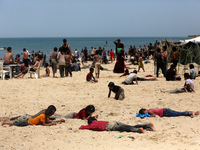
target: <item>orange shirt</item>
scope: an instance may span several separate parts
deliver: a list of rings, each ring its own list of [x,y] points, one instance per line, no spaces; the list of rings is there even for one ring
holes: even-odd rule
[[[46,119],[45,114],[42,114],[38,116],[39,117],[33,118],[28,120],[28,124],[31,125],[42,125],[43,122],[44,124],[46,120],[45,117]]]

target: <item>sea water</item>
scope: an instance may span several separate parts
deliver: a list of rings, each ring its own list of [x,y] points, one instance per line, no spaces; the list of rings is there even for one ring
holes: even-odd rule
[[[91,47],[96,48],[100,47],[104,48],[103,47],[107,50],[111,49],[115,50],[115,45],[113,41],[119,38],[121,39],[121,43],[123,43],[125,48],[125,52],[128,52],[130,45],[136,46],[137,49],[140,46],[144,47],[142,46],[146,45],[146,46],[150,43],[154,44],[157,39],[158,43],[160,40],[164,41],[166,37],[82,37],[76,38],[74,37],[68,38],[66,36],[67,42],[71,47],[72,52],[73,54],[76,48],[79,52],[86,47],[87,47],[88,50],[91,50]],[[0,38],[0,48],[7,47],[12,47],[12,52],[14,56],[14,58],[16,54],[20,54],[22,59],[23,48],[26,48],[30,53],[34,51],[36,52],[40,50],[42,52],[47,55],[47,59],[51,56],[51,52],[53,52],[54,47],[55,47],[59,48],[63,43],[63,39],[66,37],[55,38],[51,37],[53,38]],[[186,37],[167,37],[168,42],[169,41],[175,41],[184,40],[188,38]],[[3,58],[5,53],[8,51],[6,50],[0,50],[0,58]],[[106,46],[106,42],[107,40],[107,44]]]

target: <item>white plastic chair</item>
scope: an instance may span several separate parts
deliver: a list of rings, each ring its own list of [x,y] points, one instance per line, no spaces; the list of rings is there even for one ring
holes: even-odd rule
[[[6,67],[4,68],[3,66],[3,62],[4,61],[0,60],[0,75],[3,81],[5,78],[5,74],[7,73],[9,73],[11,72],[10,69],[11,71],[10,67]],[[10,73],[10,79],[11,77],[12,79],[11,75]],[[3,70],[5,69],[9,69],[7,70]]]
[[[30,73],[30,78],[32,78],[32,74],[34,74],[36,79],[40,78],[40,68],[42,65],[43,61],[40,61],[38,66],[36,70],[34,71],[29,70],[33,67],[29,66],[27,74],[27,79],[29,76]]]

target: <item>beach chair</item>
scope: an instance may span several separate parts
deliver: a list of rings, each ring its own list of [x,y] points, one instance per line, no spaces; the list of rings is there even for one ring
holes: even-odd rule
[[[29,76],[30,73],[30,78],[32,78],[32,74],[34,74],[36,79],[40,78],[40,68],[42,65],[43,61],[40,61],[40,62],[36,70],[34,71],[29,70],[33,67],[29,66],[27,74],[27,79]]]
[[[8,73],[10,73],[10,80],[12,78],[11,75],[11,71],[10,67],[3,67],[3,62],[4,61],[0,60],[0,75],[2,80],[6,79],[5,78],[5,74]],[[4,69],[5,69],[5,70],[4,71]]]

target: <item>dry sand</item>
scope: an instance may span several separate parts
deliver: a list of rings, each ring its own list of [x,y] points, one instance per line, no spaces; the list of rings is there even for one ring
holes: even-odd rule
[[[96,108],[95,114],[99,114],[99,120],[110,121],[114,120],[133,125],[153,122],[157,130],[156,132],[149,132],[145,134],[120,132],[111,132],[103,131],[103,132],[84,130],[79,130],[80,125],[86,125],[87,121],[75,119],[67,119],[65,123],[54,126],[46,127],[42,126],[12,127],[6,126],[0,127],[0,150],[5,149],[29,149],[33,150],[48,149],[80,149],[84,150],[88,149],[113,150],[119,149],[150,150],[160,149],[165,150],[181,150],[185,149],[200,150],[200,116],[193,118],[188,117],[162,118],[158,117],[141,119],[136,117],[136,113],[141,108],[162,108],[164,107],[179,111],[194,110],[200,110],[199,93],[199,77],[194,81],[196,93],[189,93],[175,94],[161,93],[159,89],[168,90],[183,87],[184,82],[182,74],[182,81],[168,82],[162,77],[158,77],[158,81],[139,81],[139,85],[122,85],[121,83],[127,77],[118,77],[122,74],[115,74],[111,71],[101,71],[99,82],[94,84],[86,82],[85,79],[89,69],[85,69],[80,72],[73,72],[73,77],[61,78],[54,79],[53,77],[37,79],[25,79],[0,80],[1,89],[0,92],[0,116],[7,116],[11,117],[26,114],[34,114],[52,104],[56,106],[58,114],[67,114],[71,112],[77,112],[88,105],[93,104]],[[111,94],[111,98],[107,98],[108,90],[107,84],[111,81],[124,88],[126,97],[123,101],[118,101],[114,100],[114,93]],[[138,74],[139,78],[149,74],[153,74],[153,62],[145,66],[146,72],[140,71]],[[113,69],[114,63],[102,66],[111,70]],[[121,134],[123,137],[119,139],[113,138]],[[128,138],[128,136],[134,136],[135,140]],[[45,73],[43,68],[42,73]]]

